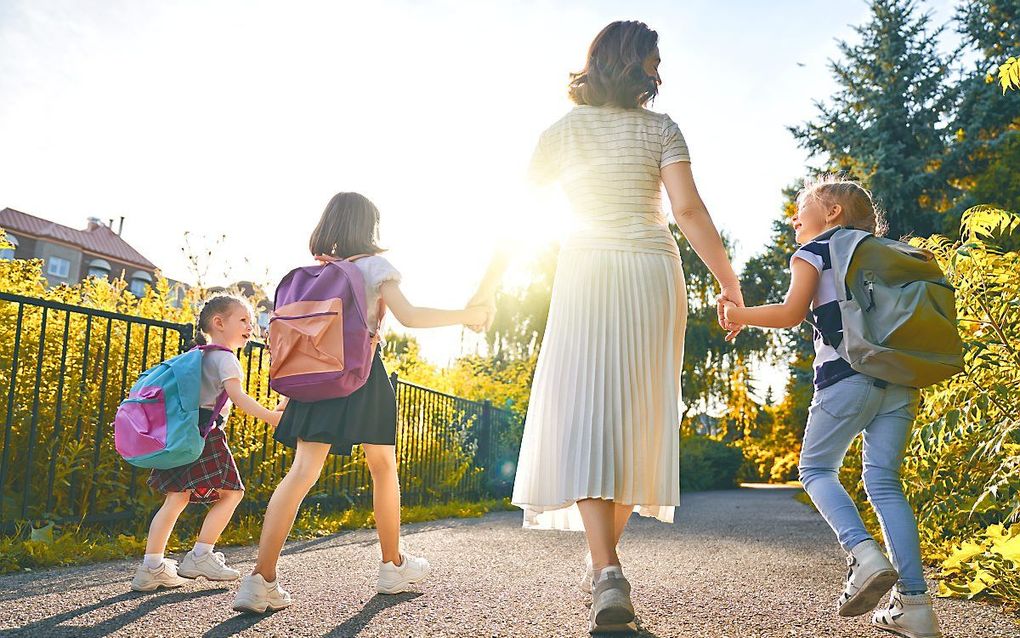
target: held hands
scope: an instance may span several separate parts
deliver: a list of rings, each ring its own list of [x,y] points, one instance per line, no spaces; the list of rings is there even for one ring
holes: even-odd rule
[[[496,314],[495,294],[479,291],[469,300],[465,308],[471,311],[480,310],[484,313],[477,318],[477,322],[473,323],[469,322],[465,322],[468,328],[477,333],[487,331],[491,328]]]
[[[733,285],[723,286],[721,292],[716,298],[718,318],[720,326],[729,333],[725,337],[726,342],[731,342],[735,340],[736,336],[743,330],[744,326],[730,320],[729,313],[729,309],[744,306],[743,298],[739,285]]]

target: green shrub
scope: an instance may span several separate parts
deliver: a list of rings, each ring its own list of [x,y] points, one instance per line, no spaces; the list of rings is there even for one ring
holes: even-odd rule
[[[737,474],[745,459],[740,450],[725,443],[702,436],[684,436],[681,441],[681,489],[685,491],[695,491],[725,489],[737,486]]]

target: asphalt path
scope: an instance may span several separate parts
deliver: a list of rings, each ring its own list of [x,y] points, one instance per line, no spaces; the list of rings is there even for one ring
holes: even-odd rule
[[[237,614],[230,609],[236,584],[225,585],[198,580],[180,589],[143,594],[128,590],[136,563],[124,561],[0,576],[0,636],[77,637],[119,636],[173,638],[181,636],[340,637],[586,637],[587,610],[576,588],[585,549],[580,533],[523,531],[519,512],[497,512],[478,519],[448,520],[404,526],[407,551],[428,557],[434,573],[413,592],[394,596],[374,595],[378,551],[373,530],[361,530],[287,544],[280,575],[296,601],[291,608],[264,616]],[[817,512],[793,499],[795,489],[771,488],[685,494],[674,526],[634,517],[620,549],[625,572],[631,581],[642,637],[768,638],[789,637],[865,638],[891,635],[869,627],[866,617],[842,619],[833,611],[845,568],[842,552]],[[935,604],[946,636],[960,638],[1020,637],[1018,619],[987,603],[940,598]],[[252,568],[255,547],[224,548],[228,563],[247,573]]]

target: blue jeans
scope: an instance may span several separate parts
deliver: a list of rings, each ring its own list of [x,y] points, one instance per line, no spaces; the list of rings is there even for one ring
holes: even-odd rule
[[[839,481],[838,473],[850,444],[863,431],[863,481],[868,498],[877,514],[892,562],[900,575],[899,588],[904,592],[924,592],[927,588],[924,578],[915,516],[903,493],[899,472],[910,430],[916,415],[919,393],[916,389],[891,384],[884,388],[875,385],[875,379],[862,374],[857,374],[816,392],[810,407],[799,465],[800,479],[804,488],[823,517],[836,534],[843,549],[848,552],[861,542],[871,540],[854,503]]]

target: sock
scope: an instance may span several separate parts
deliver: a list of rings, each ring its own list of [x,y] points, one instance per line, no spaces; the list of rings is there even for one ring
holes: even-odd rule
[[[163,561],[164,555],[163,553],[156,553],[152,554],[144,554],[143,564],[146,568],[151,570],[160,567]]]
[[[193,550],[195,557],[200,557],[213,551],[214,544],[210,544],[206,543],[196,542]]]

